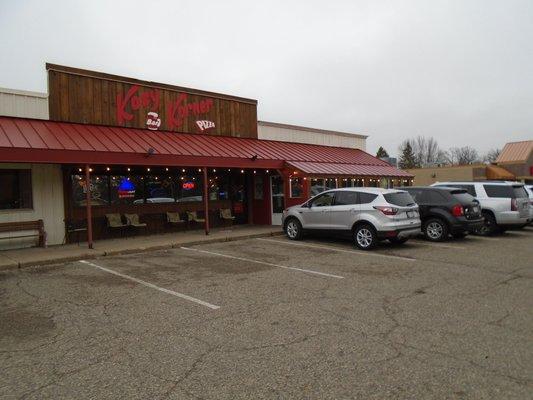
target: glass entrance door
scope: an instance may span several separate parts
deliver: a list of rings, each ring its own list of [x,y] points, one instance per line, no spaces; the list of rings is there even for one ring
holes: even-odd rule
[[[281,225],[282,221],[282,213],[285,207],[284,194],[284,183],[282,177],[278,175],[274,176],[271,176],[270,180],[271,186],[271,193],[272,215],[272,225]]]

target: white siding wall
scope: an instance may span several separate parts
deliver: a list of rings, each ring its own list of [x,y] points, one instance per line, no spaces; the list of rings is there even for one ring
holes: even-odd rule
[[[8,116],[43,119],[49,119],[48,96],[44,93],[40,93],[23,91],[0,88],[0,115]]]
[[[43,219],[45,230],[47,234],[47,245],[61,244],[64,237],[64,208],[63,185],[61,166],[54,164],[11,164],[1,163],[0,168],[5,169],[13,169],[31,168],[32,172],[32,186],[33,206],[33,210],[0,210],[0,222],[7,222],[30,221]],[[35,246],[37,242],[37,238],[29,238],[27,239],[5,240],[0,240],[0,249]],[[2,237],[9,237],[17,234],[1,233]]]
[[[301,130],[296,127],[291,128],[263,125],[259,122],[258,127],[258,135],[259,139],[293,142],[350,148],[356,148],[366,151],[366,138],[360,137],[356,135],[350,136],[345,134],[319,130],[313,131],[309,129]]]

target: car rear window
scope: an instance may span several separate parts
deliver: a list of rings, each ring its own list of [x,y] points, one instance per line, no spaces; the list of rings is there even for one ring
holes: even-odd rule
[[[409,193],[405,192],[396,192],[392,193],[384,194],[384,197],[388,203],[399,206],[403,206],[414,205],[415,203],[414,199],[412,197]]]
[[[522,186],[513,186],[513,191],[515,199],[516,198],[527,198],[529,197],[524,187]]]
[[[497,198],[520,198],[527,197],[526,193],[522,186],[500,185],[483,185],[488,197]]]
[[[367,204],[372,202],[378,196],[375,194],[360,192],[359,192],[359,200],[360,204]]]
[[[464,204],[472,203],[475,199],[475,197],[474,197],[465,191],[463,190],[453,191],[452,190],[451,194],[453,197],[461,203]]]
[[[476,195],[476,191],[474,185],[462,184],[455,184],[452,182],[451,182],[448,184],[434,185],[437,187],[445,187],[458,188],[466,190],[469,194],[475,197]]]

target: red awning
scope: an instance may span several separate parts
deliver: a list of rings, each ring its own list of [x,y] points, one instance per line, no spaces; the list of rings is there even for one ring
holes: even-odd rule
[[[388,164],[384,165],[349,164],[335,163],[296,162],[292,161],[287,163],[288,165],[305,173],[311,175],[336,175],[359,176],[373,176],[398,177],[409,178],[414,176],[406,172],[398,169]]]
[[[131,165],[192,166],[252,168],[283,168],[286,162],[312,163],[329,165],[330,174],[341,174],[349,168],[356,172],[355,166],[359,166],[363,172],[345,173],[354,175],[397,176],[411,176],[361,150],[296,143],[244,138],[181,133],[140,129],[69,123],[10,117],[0,117],[0,162],[28,162],[35,163]]]

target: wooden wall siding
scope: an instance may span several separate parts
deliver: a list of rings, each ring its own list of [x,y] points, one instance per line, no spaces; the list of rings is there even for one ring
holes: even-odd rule
[[[48,65],[49,104],[50,119],[58,121],[141,128],[146,128],[147,113],[151,111],[158,113],[162,121],[159,130],[216,135],[257,138],[257,101],[213,93],[213,94],[178,87],[174,89],[168,85],[156,84],[82,70],[77,70],[59,66],[60,71]],[[135,96],[147,96],[146,101],[137,110],[133,109],[131,100],[126,102],[125,112],[132,115],[132,119],[119,121],[117,113],[117,97],[119,104],[125,98],[130,90],[136,90]],[[186,118],[177,118],[179,126],[172,123],[171,110],[179,99],[193,108],[198,106],[200,113],[190,112]],[[201,131],[195,122],[199,120],[207,120],[215,123],[215,127]],[[158,106],[148,99],[148,93],[155,93],[159,100]],[[209,107],[208,112],[202,112],[205,107]]]

